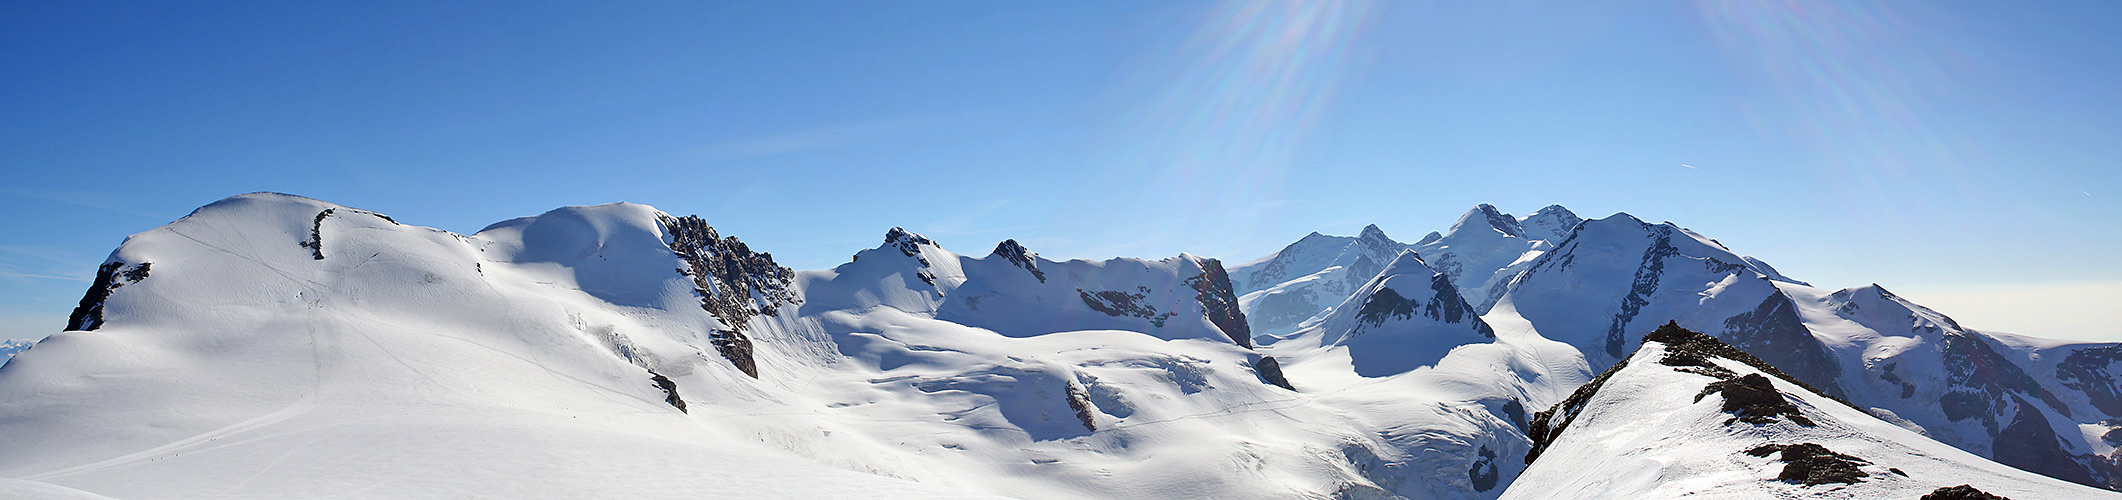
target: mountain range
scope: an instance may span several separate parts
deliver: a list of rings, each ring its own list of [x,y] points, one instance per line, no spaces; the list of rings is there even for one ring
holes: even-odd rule
[[[702,220],[629,203],[567,208],[498,223],[470,235],[402,224],[382,214],[291,195],[258,192],[214,202],[171,224],[127,238],[101,267],[66,328],[0,366],[0,496],[67,498],[512,497],[883,497],[1548,498],[1809,495],[1866,498],[1991,494],[2012,498],[2122,498],[2122,344],[2060,341],[1973,330],[1877,286],[1821,290],[1683,227],[1617,214],[1590,220],[1553,205],[1521,218],[1481,204],[1447,230],[1402,244],[1372,225],[1353,237],[1311,234],[1272,254],[1239,264],[1188,254],[1155,259],[1050,260],[1012,239],[967,255],[900,227],[834,269],[792,270]]]

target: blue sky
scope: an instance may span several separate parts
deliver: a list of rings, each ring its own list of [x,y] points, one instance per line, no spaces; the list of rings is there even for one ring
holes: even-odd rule
[[[34,338],[59,329],[97,264],[126,235],[152,228],[226,195],[265,190],[303,194],[457,232],[566,205],[630,201],[693,214],[800,269],[832,267],[900,225],[975,255],[1010,237],[1051,258],[1159,257],[1183,252],[1248,261],[1312,231],[1351,235],[1368,222],[1410,242],[1482,202],[1519,214],[1560,203],[1590,218],[1618,212],[1681,223],[1826,288],[1880,283],[1977,327],[2056,337],[2122,340],[2122,216],[2122,4],[2111,2],[1502,1],[1446,2],[1104,2],[1055,5],[1002,2],[383,3],[284,2],[203,6],[11,2],[0,6],[0,267],[0,337]]]

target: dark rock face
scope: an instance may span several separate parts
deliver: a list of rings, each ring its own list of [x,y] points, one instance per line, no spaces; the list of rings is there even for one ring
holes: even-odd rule
[[[148,277],[151,267],[151,263],[144,262],[129,268],[122,261],[112,261],[99,266],[96,277],[70,316],[66,331],[95,331],[103,324],[104,305],[110,294],[117,289],[127,284],[136,283]]]
[[[2009,500],[2008,498],[1981,491],[1969,485],[1965,484],[1956,486],[1939,488],[1921,497],[1920,500]]]
[[[301,247],[311,249],[314,260],[322,260],[325,258],[322,252],[321,231],[321,225],[322,221],[334,214],[335,209],[327,208],[316,215],[313,219],[312,229],[309,238],[298,243]]]
[[[1228,274],[1218,259],[1202,259],[1199,263],[1203,270],[1202,274],[1184,280],[1184,284],[1196,291],[1196,298],[1208,320],[1223,332],[1235,343],[1248,349],[1252,348],[1250,328],[1246,318],[1240,307]]]
[[[2017,409],[2012,422],[1996,434],[1993,443],[1993,460],[2025,470],[2077,483],[2097,486],[2086,467],[2076,461],[2041,411],[2017,396],[2010,396]]]
[[[1169,318],[1176,317],[1178,313],[1172,312],[1159,313],[1154,306],[1140,303],[1145,300],[1149,291],[1148,287],[1137,286],[1138,294],[1112,290],[1092,292],[1078,289],[1079,295],[1089,309],[1115,317],[1130,316],[1149,320],[1153,326],[1161,328]]]
[[[665,215],[658,218],[670,238],[669,248],[687,264],[677,272],[692,279],[704,309],[730,329],[711,333],[709,339],[721,354],[749,376],[758,377],[751,340],[743,333],[750,319],[757,315],[776,316],[781,305],[801,304],[801,300],[789,286],[794,276],[793,270],[777,265],[769,253],[755,253],[735,237],[723,237],[697,216],[673,217]]]
[[[665,376],[655,372],[654,370],[649,370],[652,383],[666,393],[666,402],[683,412],[689,413],[686,404],[678,394],[676,384]]]
[[[1857,467],[1870,464],[1868,460],[1833,452],[1816,443],[1804,443],[1792,445],[1764,445],[1747,451],[1751,456],[1762,457],[1781,452],[1780,460],[1786,463],[1785,468],[1779,473],[1778,480],[1802,483],[1809,486],[1830,483],[1855,484],[1870,476]]]
[[[1495,452],[1485,446],[1479,448],[1477,457],[1469,469],[1469,477],[1476,491],[1484,492],[1495,488],[1500,477],[1500,473],[1495,463],[1496,456]]]
[[[1779,415],[1794,422],[1809,427],[1815,425],[1810,419],[1800,414],[1796,406],[1785,400],[1783,394],[1777,390],[1769,379],[1759,374],[1749,374],[1745,376],[1709,383],[1694,399],[1699,402],[1702,398],[1712,394],[1722,393],[1724,400],[1722,410],[1735,415],[1735,420],[1756,424],[1773,423]]]
[[[1029,251],[1014,239],[1006,239],[998,245],[994,251],[993,255],[1002,257],[1013,264],[1028,271],[1043,284],[1046,280],[1046,275],[1038,268],[1035,260],[1036,254]]]
[[[2122,415],[2122,382],[2118,384],[2116,374],[2109,370],[2122,360],[2122,346],[2109,345],[2078,350],[2071,353],[2057,368],[2057,377],[2064,387],[2080,391],[2086,394],[2093,407],[2108,415]]]
[[[1256,372],[1264,382],[1280,387],[1294,391],[1296,390],[1286,378],[1279,366],[1279,362],[1274,357],[1261,357],[1259,361],[1254,363],[1254,368]]]
[[[1369,296],[1358,310],[1358,328],[1381,326],[1388,319],[1411,319],[1417,314],[1430,319],[1448,323],[1472,322],[1476,331],[1484,336],[1494,338],[1494,332],[1459,295],[1446,276],[1440,273],[1431,276],[1431,296],[1429,300],[1420,302],[1404,297],[1389,287],[1380,287]]]
[[[1840,388],[1839,380],[1841,369],[1834,357],[1805,326],[1797,313],[1795,304],[1782,292],[1773,292],[1754,310],[1726,319],[1721,339],[1735,347],[1757,356],[1814,387],[1823,388],[1827,396],[1845,397]]]
[[[1524,237],[1519,221],[1507,214],[1502,213],[1498,208],[1488,204],[1480,204],[1475,209],[1481,212],[1489,226],[1509,236]]]
[[[1623,356],[1626,343],[1624,333],[1626,327],[1649,301],[1648,297],[1656,291],[1667,259],[1678,254],[1678,250],[1670,244],[1671,236],[1669,228],[1659,228],[1667,230],[1657,231],[1653,244],[1648,247],[1643,255],[1629,292],[1623,299],[1620,312],[1611,320],[1606,340],[1606,353],[1617,360]]]

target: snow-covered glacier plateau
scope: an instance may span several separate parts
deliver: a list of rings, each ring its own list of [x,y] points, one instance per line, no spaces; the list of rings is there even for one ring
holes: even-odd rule
[[[1829,497],[1834,498],[2122,498],[2122,344],[2058,341],[1974,330],[1877,286],[1821,290],[1686,228],[1618,214],[1587,220],[1557,205],[1518,218],[1486,204],[1412,244],[1395,241],[1373,225],[1354,237],[1311,234],[1270,255],[1239,262],[1193,255],[1054,261],[1019,243],[943,242],[897,227],[837,268],[794,271],[705,220],[626,203],[566,208],[495,224],[469,235],[404,224],[384,214],[291,195],[258,192],[220,200],[168,225],[128,237],[99,268],[65,330],[17,351],[0,368],[0,497],[18,498],[1437,498]]]

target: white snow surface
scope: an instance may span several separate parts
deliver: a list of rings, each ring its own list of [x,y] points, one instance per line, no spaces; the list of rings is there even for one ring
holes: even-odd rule
[[[796,272],[792,284],[803,301],[740,325],[753,341],[759,378],[745,375],[715,350],[712,331],[737,329],[706,313],[656,209],[631,203],[569,208],[500,223],[471,236],[396,223],[379,214],[289,195],[262,193],[226,198],[166,226],[132,236],[110,256],[128,269],[152,262],[152,274],[110,292],[100,329],[54,334],[0,370],[0,494],[37,498],[678,498],[974,498],[994,495],[1025,498],[1494,498],[1522,466],[1508,457],[1525,452],[1522,414],[1551,405],[1586,377],[1585,364],[1564,345],[1540,339],[1521,319],[1497,318],[1497,340],[1458,346],[1422,368],[1372,378],[1354,373],[1343,348],[1291,353],[1282,365],[1303,393],[1267,385],[1253,370],[1263,354],[1238,345],[1210,319],[1193,284],[1210,264],[1199,257],[1058,262],[1032,257],[1046,280],[998,255],[965,258],[909,232],[833,270]],[[1120,315],[1095,312],[1084,298],[1108,291],[1129,296]],[[672,380],[688,412],[668,404],[652,373]]]
[[[1917,498],[1936,489],[1963,484],[2017,500],[2122,498],[2122,494],[2068,483],[1998,464],[1878,419],[1769,374],[1770,382],[1816,426],[1803,426],[1781,416],[1767,425],[1733,421],[1733,415],[1722,411],[1722,393],[1695,398],[1714,378],[1661,364],[1667,345],[1652,341],[1639,350],[1591,396],[1577,416],[1502,497],[1506,499],[1659,498]],[[1870,462],[1857,468],[1868,475],[1856,484],[1833,483],[1810,485],[1777,479],[1785,464],[1774,454],[1758,457],[1743,452],[1763,445],[1811,443]],[[1744,363],[1712,357],[1712,362],[1741,376],[1762,372]]]

